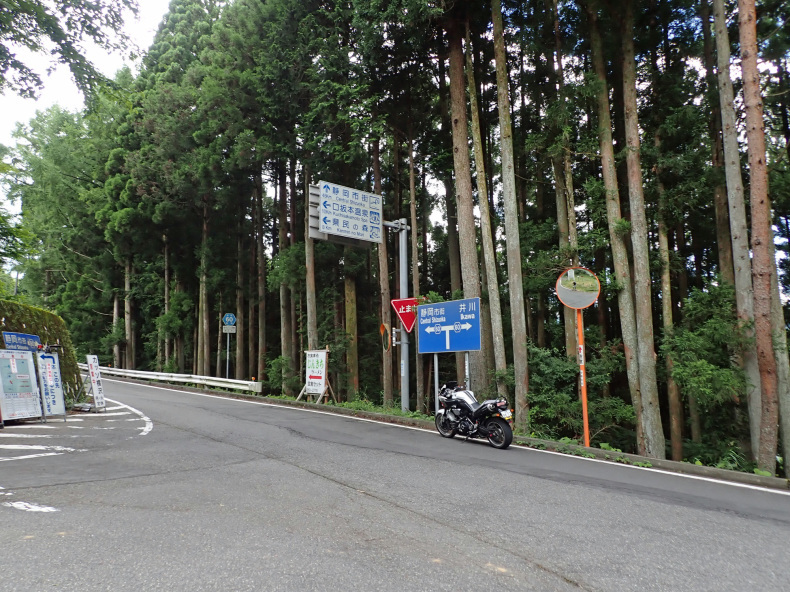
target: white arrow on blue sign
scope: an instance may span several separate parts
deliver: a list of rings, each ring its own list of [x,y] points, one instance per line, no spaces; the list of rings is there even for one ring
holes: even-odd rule
[[[236,316],[232,313],[225,313],[222,319],[225,326],[231,326],[235,325],[236,321]]]
[[[418,340],[418,354],[470,351],[479,351],[481,347],[480,314],[480,298],[468,299],[423,305],[417,306]]]

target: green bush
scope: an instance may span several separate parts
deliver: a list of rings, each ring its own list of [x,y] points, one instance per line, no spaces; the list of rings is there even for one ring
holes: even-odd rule
[[[55,314],[42,309],[6,300],[0,300],[0,331],[30,334],[38,336],[42,344],[57,344],[62,346],[59,356],[65,398],[73,400],[79,392],[82,382],[73,345],[70,335],[62,318]]]

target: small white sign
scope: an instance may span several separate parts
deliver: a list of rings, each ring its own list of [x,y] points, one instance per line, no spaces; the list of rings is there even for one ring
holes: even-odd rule
[[[45,416],[56,415],[66,415],[65,402],[62,384],[59,362],[59,358],[57,353],[43,353],[39,352],[36,354],[39,371],[39,383],[41,390]]]
[[[222,327],[223,333],[234,334],[237,332],[237,327],[234,325],[225,325]]]
[[[318,350],[316,351],[306,351],[306,371],[305,394],[313,394],[322,395],[326,388],[327,354],[327,350]]]
[[[94,408],[105,408],[106,404],[104,396],[101,378],[100,367],[97,355],[86,355],[89,372],[89,376],[91,381],[93,398],[94,398]]]

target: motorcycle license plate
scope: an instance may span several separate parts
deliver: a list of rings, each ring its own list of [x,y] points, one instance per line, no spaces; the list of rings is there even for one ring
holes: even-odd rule
[[[504,409],[499,411],[502,418],[506,419],[510,419],[512,416],[512,412],[508,409]]]

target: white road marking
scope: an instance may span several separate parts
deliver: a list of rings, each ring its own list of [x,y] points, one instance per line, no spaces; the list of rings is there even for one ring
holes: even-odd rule
[[[55,429],[57,426],[42,424],[26,424],[22,425],[6,425],[4,429]]]
[[[4,433],[0,433],[0,438],[12,438],[23,439],[28,438],[26,439],[37,438],[52,438],[54,435],[46,434],[20,434]]]
[[[77,450],[73,448],[58,446],[32,445],[0,445],[0,449],[9,450],[52,450],[62,452],[73,452]],[[83,451],[85,450],[81,449]]]
[[[12,457],[0,457],[0,462],[11,461],[51,456],[61,455],[65,453],[62,452],[48,452],[39,454],[27,455]]]
[[[106,400],[127,409],[132,412],[136,414],[145,422],[145,426],[141,428],[141,433],[138,435],[142,436],[147,435],[153,428],[153,422],[144,414],[140,411],[132,407],[115,400],[110,399],[106,397]],[[112,419],[107,421],[113,421]]]
[[[600,459],[575,456],[575,460],[597,463],[604,463],[611,466],[616,466],[624,470],[639,470],[668,475],[681,479],[688,479],[708,482],[724,486],[728,486],[776,494],[790,497],[790,491],[767,488],[754,485],[722,480],[696,475],[692,475],[652,468],[621,464]],[[160,390],[175,391],[183,394],[207,398],[220,399],[224,401],[293,410],[294,411],[330,415],[338,418],[338,414],[319,410],[308,409],[264,402],[233,398],[181,390],[177,388],[169,388],[143,384],[135,384],[135,386]],[[439,437],[438,433],[432,429],[408,426],[364,418],[342,415],[346,419],[372,423],[403,429],[415,430],[434,434]],[[567,457],[564,453],[531,448],[513,444],[512,449],[524,452],[559,455]],[[107,381],[111,379],[103,378]]]
[[[99,416],[103,417],[127,415],[131,414],[131,411],[125,411],[121,412],[117,412],[109,413],[105,412],[99,413],[85,413],[75,414],[74,417],[95,417]]]
[[[36,504],[25,502],[18,501],[20,502],[5,502],[1,505],[8,507],[31,512],[55,512],[60,511],[56,508],[44,506],[40,506]]]

